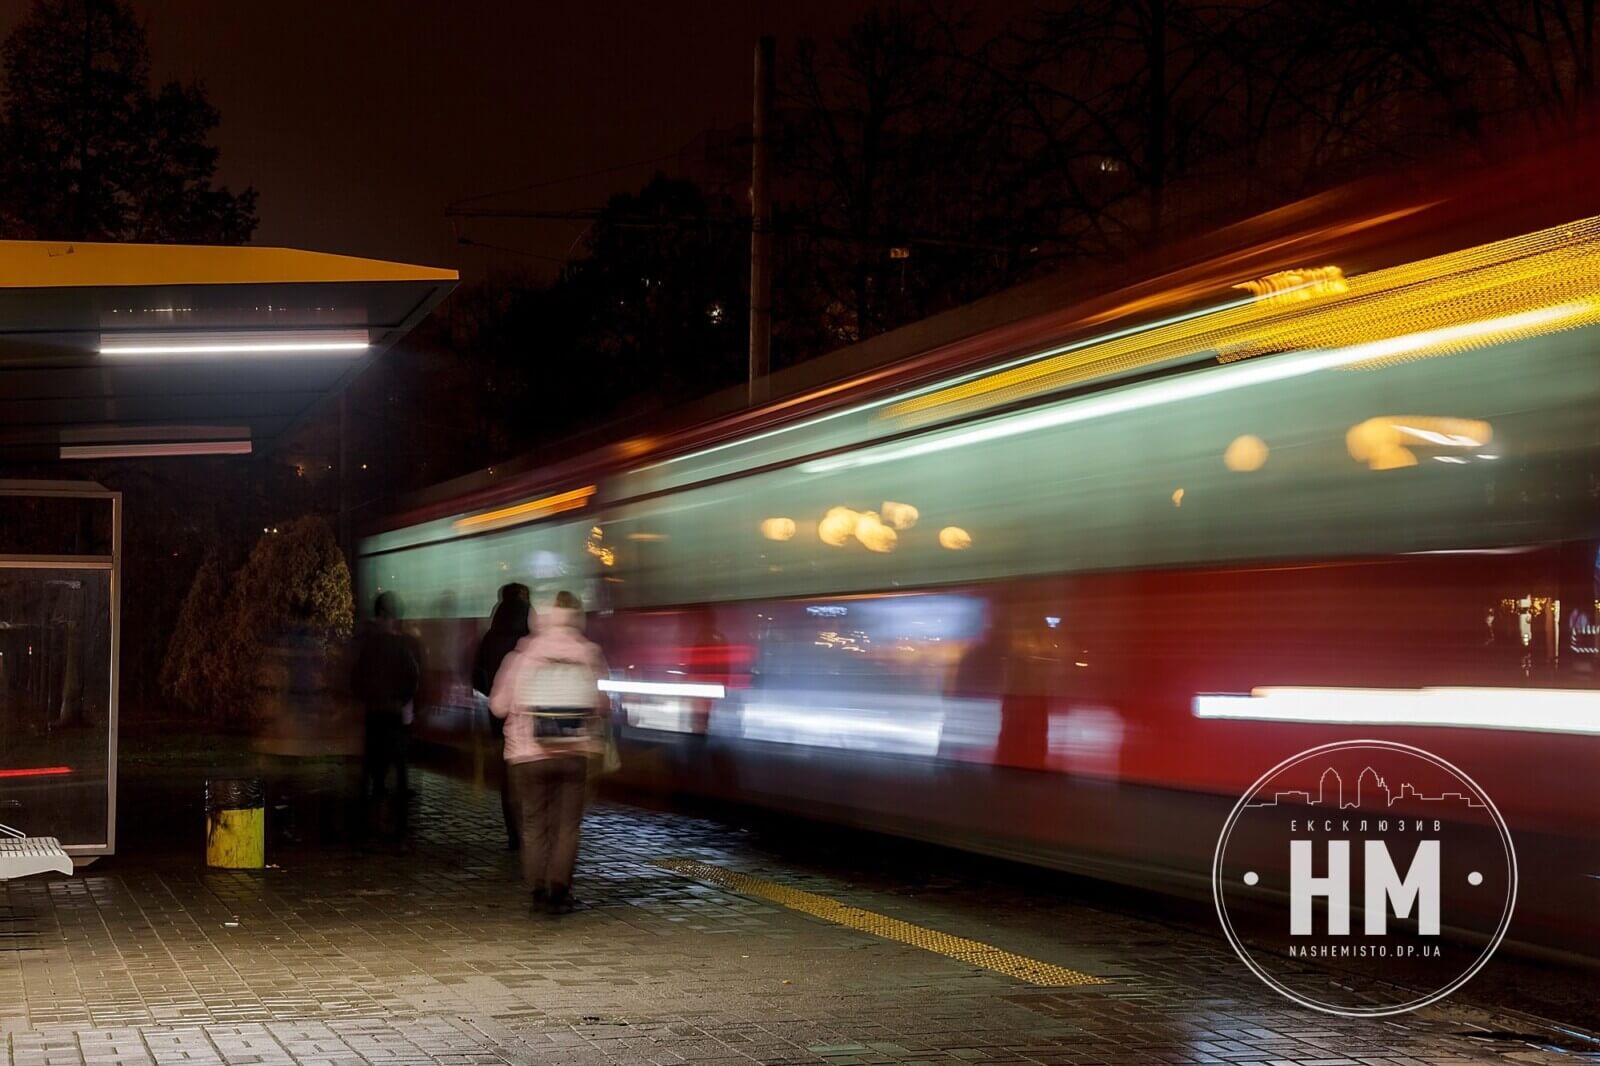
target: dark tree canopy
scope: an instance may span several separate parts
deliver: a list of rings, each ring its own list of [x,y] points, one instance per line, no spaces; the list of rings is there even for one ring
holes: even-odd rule
[[[781,369],[1056,270],[1092,281],[1101,267],[1353,179],[1426,160],[1489,157],[1505,135],[1571,136],[1592,122],[1600,0],[1431,0],[1215,3],[1211,0],[1048,0],[996,27],[974,4],[883,0],[834,36],[788,44],[778,52],[770,185],[774,213],[772,365]],[[700,182],[662,176],[585,214],[592,224],[556,278],[501,276],[457,292],[440,316],[451,321],[432,361],[442,369],[423,389],[395,378],[383,385],[383,426],[414,425],[449,441],[449,448],[418,442],[415,471],[445,452],[481,466],[580,431],[625,435],[637,416],[738,384],[745,374],[749,266],[748,137],[740,127],[684,169]]]
[[[0,218],[6,237],[61,240],[238,243],[248,240],[256,225],[254,189],[232,192],[214,182],[219,153],[208,141],[220,118],[199,83],[170,82],[152,89],[146,34],[126,0],[35,0],[32,11],[0,47],[4,73],[3,112],[0,117]]]
[[[737,381],[744,368],[747,338],[744,272],[749,247],[747,230],[731,224],[732,204],[711,205],[702,191],[690,182],[658,176],[636,193],[612,197],[589,233],[587,256],[572,263],[557,282],[553,297],[576,310],[571,351],[584,351],[582,379],[630,382],[631,387],[674,401],[693,397]],[[558,351],[548,352],[546,365],[572,360]]]
[[[444,315],[452,320],[451,346],[471,351],[479,372],[468,398],[499,454],[513,454],[537,440],[598,429],[606,422],[697,397],[738,382],[744,370],[748,321],[744,274],[749,245],[748,230],[738,223],[733,204],[713,202],[692,182],[657,176],[638,192],[613,196],[599,212],[584,240],[581,255],[547,285],[498,277],[457,293]]]

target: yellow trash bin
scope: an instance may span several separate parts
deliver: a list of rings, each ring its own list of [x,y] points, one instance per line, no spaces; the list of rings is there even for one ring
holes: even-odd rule
[[[265,809],[263,784],[257,779],[223,779],[206,781],[206,860],[209,867],[237,869],[260,869],[264,867]]]

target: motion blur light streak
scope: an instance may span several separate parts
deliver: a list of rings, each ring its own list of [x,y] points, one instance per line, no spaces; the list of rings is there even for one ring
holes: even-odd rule
[[[742,708],[743,736],[749,739],[826,747],[932,755],[938,753],[943,724],[943,712],[923,713],[920,720],[898,720],[887,717],[886,712],[860,708],[835,707],[823,710],[825,703],[807,701],[792,705],[769,703],[751,703]]]
[[[642,471],[698,459],[732,448],[742,447],[853,415],[875,410],[949,388],[954,385],[983,379],[999,371],[1024,366],[1083,348],[1123,338],[1137,336],[1222,311],[1248,306],[1256,301],[1250,298],[1199,309],[1155,321],[1142,323],[1108,333],[1027,354],[1018,358],[895,395],[717,444],[642,466]]]
[[[1441,445],[1473,448],[1481,446],[1486,442],[1463,434],[1448,434],[1402,424],[1396,428],[1426,441]]]
[[[1066,761],[1076,770],[1115,775],[1124,739],[1125,727],[1122,717],[1108,707],[1088,706],[1064,712],[1049,713],[1047,728],[1047,752],[1054,758]]]
[[[1451,344],[1482,344],[1517,339],[1595,315],[1596,304],[1588,300],[1326,351],[1315,351],[1246,362],[1140,386],[1133,386],[1058,405],[1037,412],[997,419],[970,430],[956,431],[912,444],[888,446],[802,463],[799,471],[814,474],[886,463],[1172,403],[1264,383],[1273,382]]]
[[[1551,689],[1438,687],[1412,690],[1341,688],[1276,687],[1254,689],[1250,695],[1200,694],[1193,699],[1195,717],[1335,724],[1410,725],[1539,731],[1578,734],[1600,734],[1600,691]]]
[[[628,724],[636,728],[679,733],[694,733],[694,712],[686,700],[675,698],[657,700],[625,700],[622,708],[626,712]]]
[[[469,529],[477,527],[495,528],[517,524],[548,515],[581,508],[597,490],[593,484],[571,491],[549,496],[493,511],[458,519],[455,523],[456,529]]]
[[[1408,343],[1393,349],[1375,348],[1369,358],[1373,366],[1398,357],[1412,358],[1458,351],[1469,338],[1448,333],[1489,310],[1557,304],[1588,296],[1600,287],[1600,219],[1591,218],[1346,279],[1345,289],[1308,302],[1256,298],[1129,336],[1099,337],[1077,350],[899,401],[883,417],[923,422],[932,417],[949,417],[1057,390],[1068,385],[1210,352],[1223,364],[1282,352],[1342,348],[1396,341],[1420,324],[1437,327],[1423,332],[1438,335],[1428,344]]]
[[[715,699],[723,699],[726,694],[725,686],[720,684],[651,682],[602,679],[598,683],[599,691],[610,693],[689,697]]]
[[[1250,292],[1259,301],[1286,302],[1304,302],[1317,296],[1347,293],[1349,286],[1341,268],[1333,266],[1276,272],[1260,279],[1239,283],[1234,288]]]
[[[0,779],[47,776],[59,776],[68,775],[73,772],[72,768],[67,766],[49,766],[51,767],[28,768],[16,768],[0,769]]]
[[[1010,380],[1010,376],[1026,381],[1044,375],[1062,358],[1073,353],[1116,342],[1152,339],[1162,331],[1214,315],[1248,308],[1257,303],[1257,297],[1230,302],[1088,338],[1045,350],[975,373],[906,393],[871,406],[875,407],[893,404],[883,417],[921,421],[930,420],[919,416],[940,407],[939,415],[952,415],[994,404],[1014,395],[1009,391],[987,402],[964,404],[960,401],[985,396],[1001,387],[995,383]],[[1111,366],[1095,372],[1076,374],[1072,381],[1112,374],[1127,367]],[[1089,360],[1072,360],[1069,365],[1075,367],[1083,365]],[[1041,390],[1028,388],[1022,396]]]

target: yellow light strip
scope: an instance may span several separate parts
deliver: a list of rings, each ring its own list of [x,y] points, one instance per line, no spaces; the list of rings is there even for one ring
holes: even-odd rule
[[[1065,987],[1107,984],[1103,978],[1027,957],[976,941],[951,935],[880,914],[845,905],[826,897],[695,860],[663,859],[651,864],[686,877],[780,905],[846,927],[909,945],[1042,987]]]
[[[595,485],[589,485],[578,489],[529,501],[493,511],[461,518],[454,523],[455,529],[463,529],[516,524],[557,513],[582,508],[598,489]]]
[[[1304,301],[1284,301],[1282,292],[1266,291],[1252,301],[1221,308],[1207,315],[1081,347],[886,407],[880,417],[920,424],[1055,391],[1069,385],[1204,352],[1224,363],[1280,352],[1350,347],[1576,301],[1592,301],[1600,291],[1600,218],[1589,219],[1353,277]],[[1354,370],[1465,350],[1479,345],[1450,343],[1358,364]],[[1592,313],[1527,333],[1522,339],[1593,323]]]

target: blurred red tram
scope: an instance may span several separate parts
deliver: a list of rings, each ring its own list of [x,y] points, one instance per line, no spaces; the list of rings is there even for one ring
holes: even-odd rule
[[[429,649],[417,730],[441,744],[482,743],[486,711],[467,683],[473,649],[502,582],[527,582],[539,603],[561,587],[581,592],[612,666],[627,784],[737,800],[1141,885],[1206,891],[1216,833],[1242,791],[1279,760],[1320,743],[1366,736],[1420,745],[1469,771],[1498,804],[1513,830],[1524,872],[1514,940],[1600,958],[1600,653],[1600,209],[1589,187],[1597,147],[1577,143],[1463,177],[1436,173],[1338,191],[1195,240],[1089,287],[1051,279],[897,332],[793,372],[813,382],[768,405],[524,470],[452,482],[376,526],[360,547],[361,590],[398,589]]]

